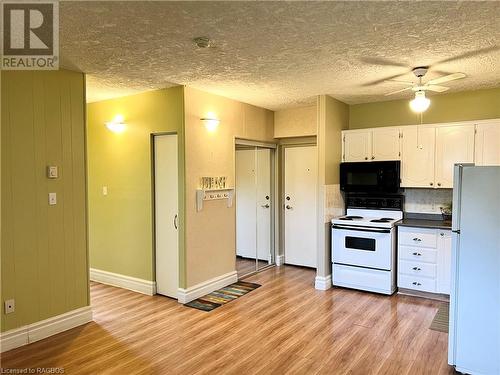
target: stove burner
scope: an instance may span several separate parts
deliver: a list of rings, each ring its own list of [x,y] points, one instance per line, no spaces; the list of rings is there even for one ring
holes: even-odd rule
[[[393,220],[392,218],[383,218],[379,219],[375,219],[369,221],[371,222],[384,223],[389,222]]]
[[[361,219],[364,217],[358,216],[343,216],[345,217],[340,217],[339,220],[350,220],[357,219]]]

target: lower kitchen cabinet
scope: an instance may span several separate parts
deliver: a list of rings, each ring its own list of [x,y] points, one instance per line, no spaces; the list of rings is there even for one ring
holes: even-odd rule
[[[446,230],[430,228],[408,227],[398,226],[398,287],[401,288],[433,293],[446,294],[450,294],[451,270],[451,230]]]

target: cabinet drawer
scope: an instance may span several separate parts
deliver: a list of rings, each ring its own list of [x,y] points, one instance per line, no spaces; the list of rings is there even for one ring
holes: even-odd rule
[[[436,293],[436,280],[432,278],[429,278],[414,276],[399,274],[398,277],[398,287],[402,288],[411,289],[429,292]]]
[[[437,250],[426,248],[422,248],[414,246],[398,246],[398,253],[399,259],[406,260],[431,263],[436,264],[437,260]]]
[[[424,277],[435,278],[437,274],[437,267],[435,264],[427,263],[423,263],[411,261],[400,260],[399,267],[399,273],[407,275],[416,276],[422,276]]]
[[[435,229],[416,228],[410,227],[399,227],[398,234],[398,240],[399,244],[404,245],[410,245],[415,246],[422,247],[437,248],[437,233]]]

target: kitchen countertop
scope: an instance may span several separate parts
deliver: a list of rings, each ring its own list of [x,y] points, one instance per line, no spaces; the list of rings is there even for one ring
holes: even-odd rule
[[[451,220],[443,220],[441,215],[427,214],[405,213],[404,218],[400,221],[395,224],[397,226],[420,227],[423,228],[448,229],[447,230],[451,229]]]

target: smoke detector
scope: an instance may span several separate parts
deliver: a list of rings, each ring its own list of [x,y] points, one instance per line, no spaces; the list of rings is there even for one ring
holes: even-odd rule
[[[212,43],[212,41],[207,37],[197,37],[193,38],[193,40],[194,44],[195,43],[198,48],[207,48],[211,47]]]

